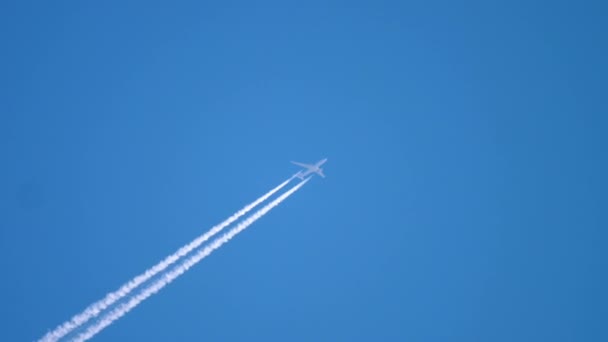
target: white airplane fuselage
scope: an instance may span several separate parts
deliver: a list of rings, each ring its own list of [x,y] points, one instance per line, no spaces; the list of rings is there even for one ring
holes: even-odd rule
[[[296,174],[297,178],[303,179],[307,176],[311,174],[315,173],[319,175],[324,178],[325,176],[323,173],[323,169],[320,167],[327,161],[327,157],[323,159],[314,164],[306,164],[292,161],[293,164],[300,166],[305,168],[306,169],[301,171]]]

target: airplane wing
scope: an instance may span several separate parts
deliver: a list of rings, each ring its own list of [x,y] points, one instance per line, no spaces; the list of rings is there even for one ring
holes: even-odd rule
[[[316,173],[318,174],[323,178],[325,178],[325,176],[322,171],[323,170],[320,170]]]
[[[324,164],[327,160],[327,158],[326,158],[322,160],[315,165],[318,167],[319,167]]]
[[[291,163],[292,163],[299,166],[309,169],[313,168],[314,167],[313,165],[301,163],[292,161]]]

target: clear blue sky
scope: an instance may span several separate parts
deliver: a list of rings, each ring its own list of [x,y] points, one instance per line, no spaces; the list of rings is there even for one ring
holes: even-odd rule
[[[0,6],[0,270],[0,341],[32,341],[287,178],[296,170],[289,160],[311,162],[327,156],[326,179],[315,178],[299,192],[174,283],[96,337],[96,341],[608,341],[607,208],[607,9],[603,1],[507,1],[283,2],[164,2],[56,2],[4,1]]]

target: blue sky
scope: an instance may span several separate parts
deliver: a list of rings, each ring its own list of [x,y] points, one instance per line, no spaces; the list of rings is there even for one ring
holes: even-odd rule
[[[315,178],[289,199],[171,285],[96,337],[96,341],[251,341],[608,341],[606,219],[607,42],[606,6],[602,2],[528,1],[300,2],[130,2],[4,2],[0,7],[0,156],[0,264],[3,273],[0,285],[0,341],[29,341],[40,336],[295,173],[291,160],[311,162],[327,156],[326,179]]]

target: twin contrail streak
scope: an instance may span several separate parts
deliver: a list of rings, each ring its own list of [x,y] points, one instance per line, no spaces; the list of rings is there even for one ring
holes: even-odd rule
[[[310,179],[307,178],[256,212],[223,235],[201,249],[172,270],[163,274],[158,280],[124,303],[118,306],[105,315],[96,323],[90,326],[73,340],[79,342],[85,341],[91,338],[134,308],[147,298],[156,293],[188,270],[207,256],[227,242],[275,207],[305,184]]]
[[[129,281],[121,286],[118,290],[109,293],[102,299],[90,305],[84,310],[45,335],[39,342],[54,342],[65,336],[92,318],[97,316],[103,311],[127,295],[133,290],[165,269],[198,247],[210,238],[235,221],[266,200],[289,183],[294,178],[293,176],[253,202],[247,205],[224,221],[210,229],[209,231],[198,237],[143,273],[133,278]]]

